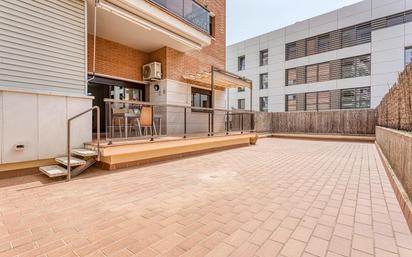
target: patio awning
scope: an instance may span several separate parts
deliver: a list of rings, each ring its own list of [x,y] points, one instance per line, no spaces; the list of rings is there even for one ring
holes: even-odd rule
[[[199,72],[195,74],[187,74],[182,77],[189,82],[194,82],[198,83],[219,89],[219,88],[223,89],[230,88],[252,88],[252,81],[248,79],[229,72],[224,70],[219,69],[212,67],[211,71]]]

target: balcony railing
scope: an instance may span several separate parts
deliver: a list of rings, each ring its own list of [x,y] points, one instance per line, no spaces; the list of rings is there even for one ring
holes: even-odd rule
[[[255,113],[244,110],[231,110],[193,107],[187,106],[163,104],[154,104],[149,102],[145,102],[105,99],[106,119],[106,141],[117,141],[141,139],[148,138],[152,139],[166,137],[180,137],[189,138],[219,135],[240,134],[254,132],[254,121]]]
[[[210,34],[210,18],[209,11],[204,7],[193,0],[150,0],[151,2],[164,8],[183,19],[187,21],[196,27],[209,34]]]

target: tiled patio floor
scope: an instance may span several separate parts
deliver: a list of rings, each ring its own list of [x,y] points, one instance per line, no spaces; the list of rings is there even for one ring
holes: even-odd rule
[[[0,256],[209,256],[213,257],[228,256],[242,257],[247,256],[287,256],[326,256],[330,257],[347,256],[393,256],[412,257],[412,238],[373,144],[306,141],[279,139],[263,139],[255,146],[211,154],[135,169],[129,169],[116,172],[91,172],[69,183],[44,184],[47,180],[41,176],[30,176],[0,181]]]

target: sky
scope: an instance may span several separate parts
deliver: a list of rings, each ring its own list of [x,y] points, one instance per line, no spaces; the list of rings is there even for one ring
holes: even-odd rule
[[[268,32],[293,24],[296,22],[317,16],[360,1],[361,0],[227,0],[227,46]]]

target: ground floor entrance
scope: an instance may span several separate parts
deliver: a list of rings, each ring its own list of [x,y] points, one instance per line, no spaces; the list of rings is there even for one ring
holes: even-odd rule
[[[94,96],[93,106],[99,106],[101,110],[101,116],[100,123],[101,131],[105,133],[106,127],[106,108],[104,100],[105,99],[125,100],[132,101],[148,101],[145,96],[145,84],[108,78],[96,76],[88,83],[88,96]],[[97,121],[96,117],[93,117],[93,132],[97,131]],[[89,75],[89,79],[93,78]]]

